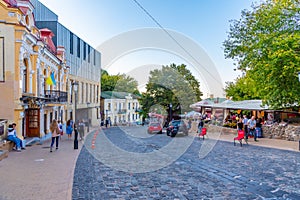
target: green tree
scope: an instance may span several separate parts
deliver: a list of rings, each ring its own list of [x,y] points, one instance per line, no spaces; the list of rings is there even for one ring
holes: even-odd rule
[[[163,66],[161,70],[156,69],[150,72],[149,80],[146,86],[146,92],[142,94],[140,102],[142,106],[144,113],[153,112],[153,108],[159,108],[163,107],[167,111],[169,112],[169,107],[172,103],[172,113],[176,114],[180,114],[190,110],[189,106],[197,101],[201,100],[200,96],[202,95],[199,88],[200,84],[186,67],[187,66],[183,64],[179,65],[172,64],[169,66]]]
[[[235,82],[226,82],[225,91],[227,97],[231,97],[233,99],[231,100],[237,101],[253,99],[260,99],[260,98],[257,94],[257,88],[254,81],[251,79],[245,76],[241,77],[239,77],[235,79]]]
[[[138,88],[137,90],[138,85],[137,81],[133,78],[124,74],[110,75],[106,72],[108,71],[103,70],[101,73],[101,91],[109,91],[122,92],[126,92],[139,95],[139,93]]]
[[[243,71],[247,77],[242,81],[246,81],[251,87],[255,87],[254,91],[256,92],[254,96],[258,97],[271,107],[276,108],[281,108],[289,106],[299,101],[300,95],[300,85],[298,81],[297,73],[300,69],[300,7],[299,0],[267,0],[260,4],[253,5],[251,11],[247,10],[242,11],[241,18],[231,22],[230,30],[228,36],[224,43],[225,51],[225,57],[234,59],[239,69]],[[239,88],[241,85],[237,81],[234,85],[230,85],[231,88],[235,87]],[[246,98],[245,94],[240,98]]]

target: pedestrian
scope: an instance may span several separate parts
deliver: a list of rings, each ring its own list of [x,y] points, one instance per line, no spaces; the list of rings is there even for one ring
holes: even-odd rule
[[[21,140],[15,136],[15,131],[12,124],[11,123],[8,127],[8,129],[7,140],[10,141],[14,142],[16,146],[16,149],[19,153],[21,150]]]
[[[198,124],[198,133],[202,134],[200,133],[202,133],[202,129],[204,125],[203,121],[201,118]]]
[[[238,131],[242,131],[243,129],[243,123],[241,118],[239,118],[237,125],[237,129]]]
[[[250,120],[249,118],[247,125],[248,123],[250,133],[253,137],[254,135],[254,141],[258,142],[257,141],[259,140],[257,140],[256,129],[255,130],[256,126],[256,123],[255,116],[252,116]]]
[[[257,137],[260,138],[261,138],[263,133],[262,132],[262,119],[260,118],[259,117],[256,121],[256,129]]]
[[[78,139],[83,140],[84,139],[84,135],[85,123],[84,124],[83,120],[81,120],[78,125],[78,130],[80,138]]]
[[[243,122],[242,120],[243,124],[244,133],[245,135],[247,141],[248,139],[248,119],[246,115],[243,116]]]
[[[58,149],[59,139],[61,132],[61,131],[57,122],[56,119],[53,119],[53,120],[50,126],[50,130],[52,134],[52,139],[50,147],[50,152],[52,152],[53,144],[54,146],[54,142],[56,139],[56,150]]]
[[[108,128],[109,120],[107,118],[105,121],[105,127]]]
[[[192,120],[190,118],[188,121],[188,128],[187,126],[189,132],[191,129],[192,124]]]
[[[63,134],[63,126],[60,120],[56,121],[58,122],[58,124],[60,131],[60,136],[64,135]],[[60,137],[60,141],[62,138],[63,137]]]
[[[67,125],[66,129],[66,133],[68,137],[66,138],[71,139],[72,137],[73,128],[73,124],[70,118],[69,120],[68,120],[66,125]]]
[[[26,148],[25,149],[26,143],[25,145],[25,140],[20,139],[17,135],[16,128],[16,123],[14,123],[12,124],[14,131],[15,137],[19,139],[21,142],[21,149],[25,150]]]

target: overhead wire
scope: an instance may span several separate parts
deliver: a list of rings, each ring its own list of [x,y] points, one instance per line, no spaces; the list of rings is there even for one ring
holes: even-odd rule
[[[143,10],[146,14],[147,15],[155,22],[157,26],[163,30],[176,44],[186,53],[200,66],[216,81],[223,87],[223,83],[216,79],[214,75],[213,75],[200,63],[198,61],[191,53],[178,42],[168,31],[145,9],[137,0],[133,0],[138,7]]]

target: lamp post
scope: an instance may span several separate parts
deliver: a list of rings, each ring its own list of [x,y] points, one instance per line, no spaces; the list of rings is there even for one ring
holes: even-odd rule
[[[172,119],[172,103],[170,103],[169,107],[170,121],[171,123]]]
[[[77,118],[76,113],[77,115],[76,111],[77,113],[77,98],[78,86],[78,82],[74,81],[72,84],[74,92],[75,92],[75,102],[74,100],[75,107],[74,112],[75,110],[74,115],[74,134],[75,132],[74,139],[74,149],[78,149],[78,132],[76,122],[77,122]]]
[[[108,125],[108,110],[106,109],[105,122],[105,126],[107,129]]]
[[[87,132],[89,132],[89,108],[90,102],[85,103],[87,104],[87,117],[86,115],[87,119]]]

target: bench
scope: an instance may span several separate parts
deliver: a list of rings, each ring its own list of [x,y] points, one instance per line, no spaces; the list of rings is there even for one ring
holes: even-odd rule
[[[11,141],[6,140],[6,143],[2,142],[1,146],[0,144],[0,149],[3,150],[12,151],[14,146],[15,146],[15,143]]]
[[[0,150],[0,161],[3,159],[8,157],[8,150]]]

